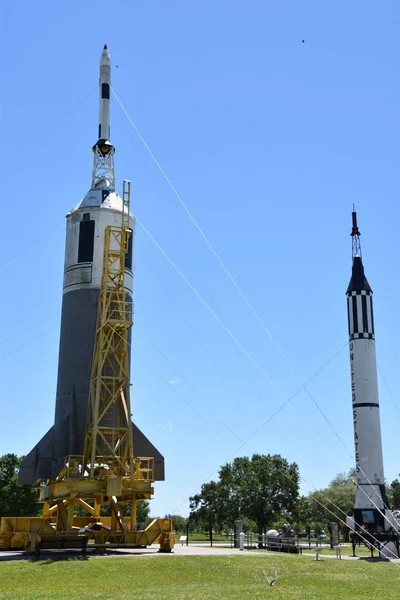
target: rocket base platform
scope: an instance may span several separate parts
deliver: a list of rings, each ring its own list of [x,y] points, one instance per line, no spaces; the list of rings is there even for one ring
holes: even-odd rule
[[[133,462],[134,468],[129,476],[116,476],[116,465],[110,460],[94,469],[94,476],[84,476],[84,456],[68,456],[62,469],[55,480],[50,480],[40,487],[40,500],[43,504],[42,517],[3,517],[0,521],[0,549],[7,550],[23,549],[29,551],[34,551],[38,542],[45,548],[62,548],[75,547],[82,537],[82,548],[88,540],[91,547],[143,547],[159,541],[161,552],[171,552],[175,542],[171,519],[156,519],[144,530],[137,530],[137,502],[150,499],[153,495],[154,471],[154,458],[135,457]]]
[[[400,558],[400,533],[399,526],[391,510],[386,509],[382,511],[376,509],[360,510],[355,509],[352,517],[346,517],[346,525],[353,531],[350,535],[354,557],[356,546],[362,544],[368,548],[371,552],[371,557],[373,557],[374,550],[378,550],[380,558],[395,559]],[[365,521],[366,517],[370,519],[369,523]]]
[[[34,552],[38,543],[44,539],[63,540],[63,548],[67,549],[74,546],[68,546],[68,537],[76,539],[77,534],[83,538],[88,538],[88,548],[133,548],[146,547],[156,542],[160,544],[160,552],[171,552],[175,543],[175,536],[172,530],[172,519],[154,519],[145,530],[113,530],[111,526],[112,517],[101,517],[97,520],[92,517],[80,517],[74,516],[72,529],[68,531],[62,531],[56,530],[57,522],[57,517],[3,517],[0,521],[0,550],[23,550],[27,552]],[[54,543],[48,545],[53,548],[58,547]]]

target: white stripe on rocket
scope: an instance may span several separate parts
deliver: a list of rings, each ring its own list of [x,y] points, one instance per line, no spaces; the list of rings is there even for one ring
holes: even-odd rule
[[[373,334],[372,321],[371,308],[372,298],[369,294],[369,296],[367,296],[367,312],[368,332],[372,334]]]
[[[354,332],[353,309],[352,311],[352,296],[349,296],[348,298],[348,302],[349,322],[349,333],[351,336]]]
[[[99,112],[100,138],[110,140],[110,99],[111,77],[111,57],[106,45],[105,46],[100,57],[100,72],[99,87],[100,101]],[[108,84],[109,88],[109,98],[102,98],[102,84]]]

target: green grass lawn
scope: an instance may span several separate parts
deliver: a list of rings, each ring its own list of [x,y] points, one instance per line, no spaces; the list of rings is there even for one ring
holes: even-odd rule
[[[0,598],[10,600],[69,600],[73,599],[120,600],[130,599],[151,600],[238,600],[274,598],[284,600],[339,600],[369,598],[373,600],[380,598],[398,600],[400,596],[400,568],[393,564],[382,562],[323,560],[317,562],[308,557],[290,556],[275,554],[264,557],[248,556],[203,556],[199,557],[166,555],[150,557],[138,556],[58,560],[20,561],[0,562]],[[276,567],[279,579],[274,587],[267,584],[263,576],[262,568],[272,577]]]

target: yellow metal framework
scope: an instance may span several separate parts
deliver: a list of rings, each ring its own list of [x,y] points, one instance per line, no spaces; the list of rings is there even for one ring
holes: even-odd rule
[[[105,231],[103,274],[100,295],[89,398],[87,426],[84,449],[84,465],[91,478],[95,477],[96,469],[110,469],[114,475],[122,477],[128,475],[134,479],[134,460],[129,389],[129,366],[128,335],[133,323],[133,312],[124,283],[125,275],[125,256],[128,250],[128,243],[131,232],[129,226],[130,200],[130,181],[123,181],[123,202],[121,227],[108,226]]]

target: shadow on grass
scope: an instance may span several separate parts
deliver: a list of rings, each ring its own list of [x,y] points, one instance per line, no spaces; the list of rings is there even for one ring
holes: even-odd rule
[[[374,557],[362,556],[358,557],[356,556],[357,559],[361,561],[372,562],[390,562],[390,559],[385,557],[380,557],[378,556]]]
[[[158,554],[158,551],[154,549],[128,550],[111,548],[104,550],[96,550],[88,549],[86,556],[81,556],[80,554],[69,551],[42,551],[39,558],[36,558],[34,554],[21,551],[10,552],[3,555],[0,551],[0,562],[21,560],[25,560],[33,563],[37,563],[42,565],[47,564],[51,564],[58,561],[86,561],[93,557],[146,556]]]
[[[89,556],[72,555],[64,553],[59,555],[55,554],[45,556],[37,559],[31,556],[27,557],[29,562],[36,563],[41,566],[46,566],[51,565],[57,562],[63,561],[68,562],[85,562],[89,560]]]

